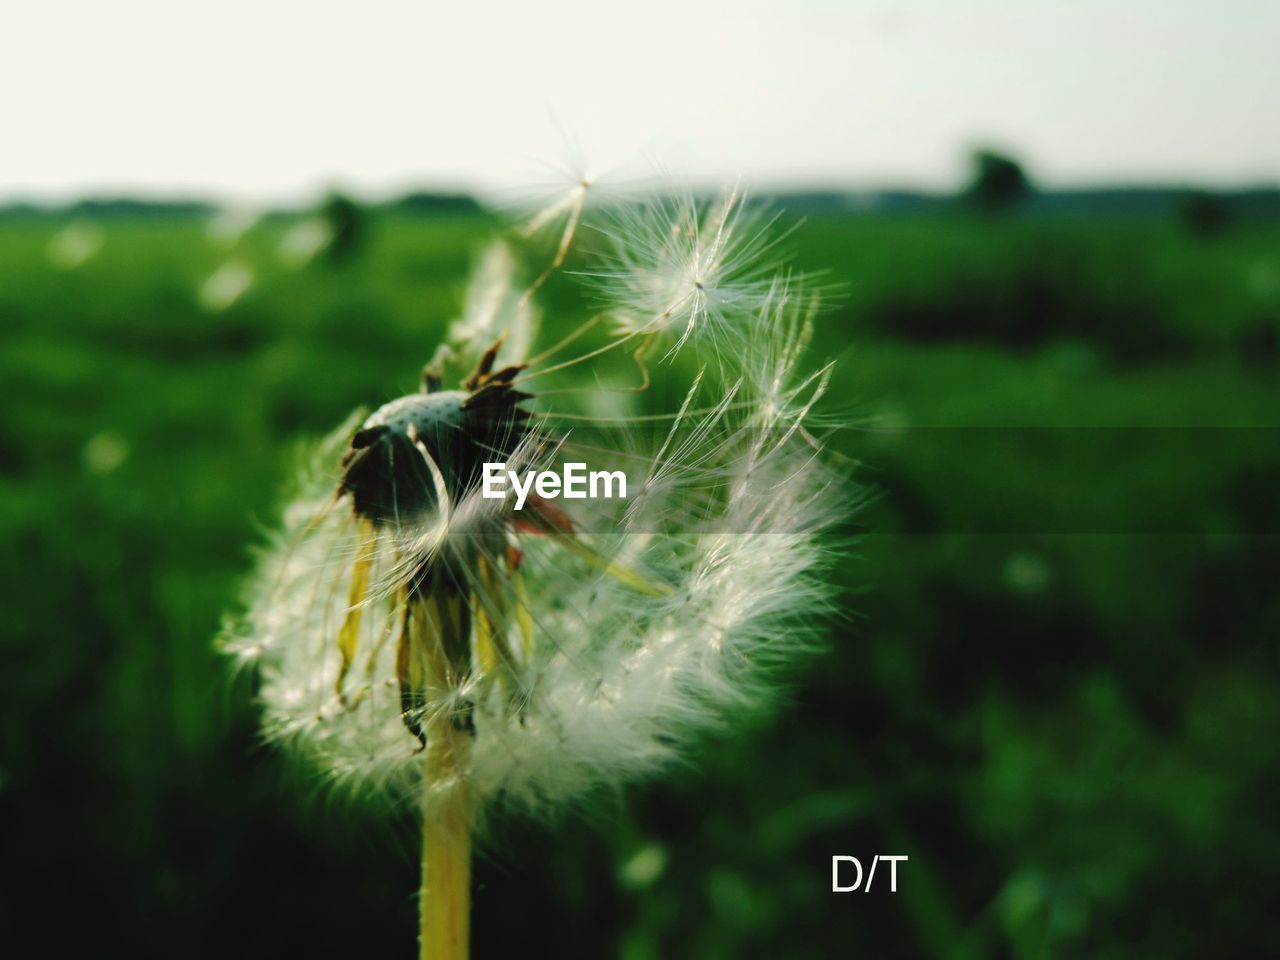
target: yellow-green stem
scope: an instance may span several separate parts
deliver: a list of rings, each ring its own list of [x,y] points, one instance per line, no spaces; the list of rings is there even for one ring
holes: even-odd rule
[[[447,721],[429,724],[426,764],[428,798],[424,805],[421,900],[420,905],[420,960],[467,960],[469,949],[470,875],[472,808],[467,784],[458,775],[470,743],[470,734],[455,729]]]

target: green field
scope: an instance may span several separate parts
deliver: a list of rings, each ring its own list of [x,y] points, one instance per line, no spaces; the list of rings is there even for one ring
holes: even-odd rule
[[[694,766],[548,828],[499,819],[477,866],[476,955],[512,955],[534,943],[567,957],[1188,957],[1280,954],[1271,893],[1280,856],[1277,649],[1280,627],[1280,223],[1246,219],[1208,240],[1161,218],[848,214],[814,215],[793,235],[794,263],[834,291],[813,352],[840,360],[828,411],[849,423],[830,442],[853,459],[870,504],[853,520],[829,651],[796,669],[787,707],[705,747]],[[404,956],[415,935],[413,826],[333,798],[258,741],[250,680],[232,681],[211,643],[262,530],[272,522],[298,441],[330,430],[354,408],[408,392],[462,298],[468,267],[498,224],[479,215],[428,217],[370,213],[364,238],[347,261],[289,265],[277,252],[288,218],[267,218],[228,251],[193,217],[99,217],[101,248],[75,267],[53,262],[49,246],[68,221],[50,214],[0,218],[0,533],[2,537],[0,796],[5,884],[0,933],[16,936],[37,918],[61,918],[136,956]],[[897,896],[830,895],[830,855],[910,854]],[[252,285],[224,310],[201,305],[200,286],[230,258],[252,269]],[[547,289],[548,325],[569,328],[584,310],[569,277]]]

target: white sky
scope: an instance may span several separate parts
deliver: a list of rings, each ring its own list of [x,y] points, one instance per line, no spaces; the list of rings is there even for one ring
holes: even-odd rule
[[[210,193],[246,199],[293,199],[331,184],[378,195],[414,185],[500,186],[526,175],[532,158],[558,159],[564,152],[558,126],[572,131],[593,157],[654,157],[670,172],[700,181],[741,178],[763,184],[954,186],[960,179],[966,149],[978,141],[1007,147],[1022,156],[1039,181],[1057,184],[1151,180],[1275,183],[1280,177],[1280,3],[1275,0],[897,0],[649,0],[621,5],[598,0],[279,2],[275,0],[221,0],[196,5],[173,0],[6,3],[0,15],[0,196],[64,197],[83,192]]]

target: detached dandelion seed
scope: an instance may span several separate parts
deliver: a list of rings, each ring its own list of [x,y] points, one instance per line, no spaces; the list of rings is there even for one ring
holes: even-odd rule
[[[602,228],[609,242],[611,255],[604,269],[589,273],[604,300],[614,306],[614,318],[624,332],[674,333],[678,350],[693,334],[704,335],[714,342],[753,315],[770,300],[777,278],[776,238],[769,229],[772,224],[760,211],[747,208],[742,192],[727,189],[716,203],[699,204],[689,197],[660,197],[639,205],[619,207],[612,221]]]
[[[545,812],[665,767],[702,732],[725,725],[729,710],[769,701],[773,669],[811,645],[828,600],[822,534],[843,511],[846,480],[826,465],[820,442],[803,428],[828,374],[797,374],[811,319],[805,303],[765,267],[772,241],[731,192],[716,209],[696,213],[680,201],[652,201],[610,216],[619,258],[597,277],[609,308],[638,318],[611,335],[595,320],[535,353],[537,318],[531,295],[548,271],[521,290],[511,250],[496,245],[481,260],[463,314],[424,371],[421,389],[344,424],[317,447],[298,480],[298,490],[221,640],[226,652],[258,670],[266,736],[307,756],[336,783],[415,803],[424,822],[420,955],[436,960],[467,955],[470,843],[478,817],[496,803]],[[669,413],[619,422],[594,416],[593,391],[553,390],[554,377],[630,352],[648,384],[647,348],[669,328],[676,334],[667,352],[698,347],[707,326],[722,362],[687,385],[685,402]],[[585,458],[601,469],[625,469],[637,494],[626,502],[549,499],[539,491],[523,506],[482,496],[482,466],[500,460],[521,471]],[[578,233],[572,222],[549,270],[558,266]],[[577,397],[576,411],[556,409],[560,394]]]

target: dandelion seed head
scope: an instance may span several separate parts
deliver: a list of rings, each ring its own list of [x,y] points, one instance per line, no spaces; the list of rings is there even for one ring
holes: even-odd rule
[[[462,429],[467,395],[464,391],[453,390],[429,394],[410,394],[391,401],[374,411],[363,424],[364,428],[384,426],[407,436],[412,428],[418,431],[457,430]]]
[[[710,344],[726,334],[752,341],[714,376],[698,376],[660,430],[641,431],[627,417],[586,437],[538,393],[539,372],[565,367],[554,347],[534,356],[534,314],[509,249],[492,247],[480,261],[463,312],[429,366],[421,390],[351,419],[313,449],[275,539],[263,550],[240,615],[229,621],[222,644],[238,663],[257,667],[266,737],[303,753],[336,784],[423,802],[464,784],[478,802],[547,811],[665,767],[701,735],[773,700],[778,668],[816,642],[828,595],[822,534],[843,511],[842,477],[826,465],[819,443],[801,429],[822,383],[797,371],[809,328],[791,288],[758,265],[770,246],[731,196],[711,211],[659,201],[630,216],[642,239],[624,237],[619,270],[596,285],[618,310],[647,310],[650,317],[571,362],[580,365],[638,334],[674,330],[677,343]],[[480,473],[485,461],[536,471],[582,456],[603,469],[624,468],[636,493],[619,503],[531,499],[521,513],[507,500],[482,496]],[[442,781],[424,782],[423,751],[433,735],[466,741],[465,759]]]

